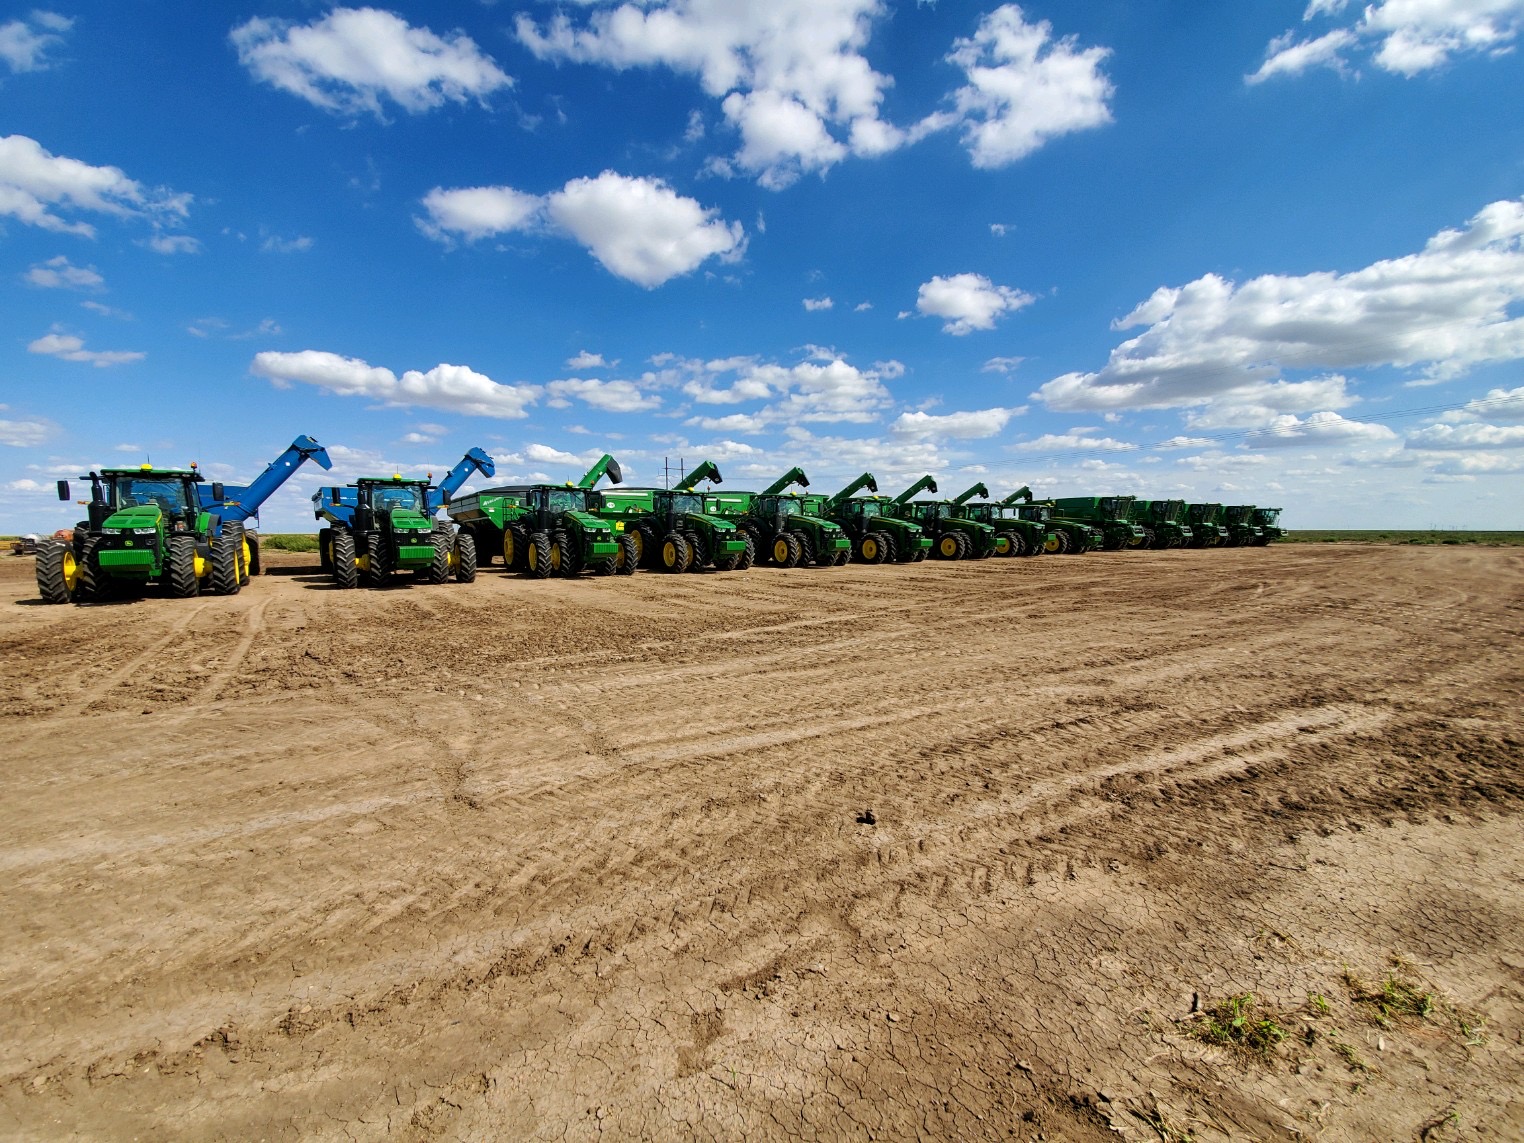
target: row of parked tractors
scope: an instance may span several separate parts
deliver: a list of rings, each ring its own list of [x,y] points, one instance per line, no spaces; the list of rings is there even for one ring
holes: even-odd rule
[[[533,577],[630,574],[642,567],[671,571],[744,570],[760,559],[782,567],[997,557],[1079,554],[1095,550],[1264,545],[1281,536],[1279,509],[1112,496],[1036,500],[1026,486],[996,502],[982,481],[952,499],[936,499],[938,483],[928,474],[894,497],[880,495],[874,474],[864,473],[832,496],[810,492],[807,474],[797,466],[759,492],[720,490],[720,469],[704,461],[671,488],[625,488],[617,460],[605,454],[577,483],[498,486],[456,497],[471,474],[496,475],[492,457],[474,447],[440,482],[394,475],[363,477],[350,485],[321,488],[313,497],[321,567],[337,587],[384,586],[403,572],[424,583],[472,582],[478,568],[501,558],[506,569]],[[312,437],[299,437],[249,485],[208,484],[198,469],[124,468],[91,472],[87,516],[66,536],[39,545],[36,582],[45,602],[60,603],[138,594],[154,583],[177,597],[236,593],[260,567],[259,535],[249,525],[262,505],[307,459],[330,469],[328,453]],[[69,482],[59,481],[59,498],[71,499]]]

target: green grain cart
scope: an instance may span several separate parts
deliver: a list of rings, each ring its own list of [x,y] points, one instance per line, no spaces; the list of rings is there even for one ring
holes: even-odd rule
[[[1018,509],[1020,518],[1045,528],[1044,551],[1049,554],[1083,554],[1101,546],[1104,537],[1100,530],[1074,520],[1058,517],[1051,501],[1035,502],[1030,488],[1025,486],[1002,502],[1013,505],[1024,500]]]
[[[532,578],[575,577],[588,568],[601,575],[634,573],[638,559],[634,541],[618,524],[599,516],[588,502],[602,494],[569,485],[534,484],[491,488],[451,501],[446,511],[462,529],[488,541],[497,538],[507,571],[524,572]],[[610,475],[617,475],[617,466],[612,466]]]
[[[994,555],[1004,557],[1030,557],[1040,555],[1047,549],[1049,533],[1045,524],[1022,518],[1015,503],[1024,495],[1030,498],[1030,489],[1022,488],[998,503],[988,502],[988,491],[981,482],[969,491],[985,498],[986,502],[975,503],[964,501],[959,507],[958,514],[966,519],[988,525],[994,529]]]
[[[1224,521],[1229,533],[1228,544],[1232,546],[1265,546],[1284,532],[1276,525],[1281,509],[1261,509],[1251,505],[1239,506],[1225,506],[1224,511]]]
[[[1075,521],[1096,529],[1102,533],[1102,546],[1105,550],[1118,551],[1139,546],[1146,537],[1142,527],[1131,522],[1129,518],[1132,502],[1136,498],[1129,496],[1059,498],[1051,501],[1054,519]]]
[[[1225,515],[1223,505],[1215,503],[1195,503],[1187,505],[1187,521],[1192,533],[1189,546],[1195,548],[1225,546],[1229,541],[1230,535],[1225,523]]]
[[[1266,508],[1254,507],[1252,517],[1253,523],[1261,529],[1261,537],[1255,542],[1262,546],[1282,538],[1285,534],[1285,530],[1280,527],[1278,523],[1282,508]]]
[[[1145,535],[1143,541],[1135,546],[1142,548],[1169,549],[1189,546],[1193,536],[1192,530],[1187,521],[1186,503],[1182,500],[1133,500],[1130,512],[1131,521],[1143,529]]]

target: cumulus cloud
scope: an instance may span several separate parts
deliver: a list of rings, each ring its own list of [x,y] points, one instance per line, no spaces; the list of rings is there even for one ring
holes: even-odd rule
[[[362,360],[322,351],[308,350],[296,352],[263,351],[254,356],[250,371],[284,389],[299,381],[345,396],[369,397],[392,407],[425,407],[478,416],[512,419],[526,417],[525,406],[533,404],[541,392],[538,386],[502,384],[465,366],[440,364],[425,372],[407,370],[400,378],[389,369],[370,365]]]
[[[14,74],[45,69],[49,62],[45,57],[48,52],[63,43],[63,34],[69,31],[75,21],[52,12],[38,10],[31,13],[28,17],[16,19],[0,24],[0,58]]]
[[[143,352],[127,351],[92,351],[85,348],[82,338],[72,335],[64,334],[54,331],[29,343],[28,352],[41,355],[53,356],[65,361],[85,363],[98,367],[105,367],[142,360],[146,356]]]
[[[666,371],[667,383],[681,383],[683,391],[700,404],[734,404],[756,400],[771,402],[759,411],[717,417],[697,416],[684,423],[711,431],[750,434],[778,424],[849,422],[864,423],[876,420],[892,402],[883,380],[900,375],[898,362],[877,363],[867,370],[854,365],[832,351],[813,347],[807,360],[788,366],[747,357],[708,362],[678,362]]]
[[[902,413],[890,426],[891,433],[904,436],[925,436],[953,439],[981,439],[997,435],[1003,430],[1012,417],[1024,412],[1025,408],[993,408],[936,415],[918,411]]]
[[[1501,426],[1482,423],[1469,423],[1460,425],[1436,424],[1410,433],[1405,443],[1406,448],[1432,450],[1491,449],[1524,448],[1524,424]]]
[[[1138,445],[1108,437],[1097,437],[1090,435],[1095,429],[1077,428],[1065,433],[1047,433],[1033,439],[1017,443],[1013,448],[1025,452],[1037,452],[1077,450],[1122,451],[1136,450]]]
[[[828,296],[819,298],[805,298],[802,302],[804,309],[808,312],[818,312],[831,310],[834,306],[834,300]]]
[[[75,267],[66,256],[60,255],[40,264],[32,265],[23,277],[29,284],[42,288],[83,289],[98,289],[104,287],[104,279],[94,266]]]
[[[427,28],[413,27],[395,14],[371,8],[337,8],[312,23],[298,26],[283,20],[256,17],[235,28],[229,35],[241,62],[255,78],[336,114],[353,115],[368,112],[382,119],[384,100],[415,114],[438,108],[448,102],[480,100],[513,82],[466,34],[441,37]]]
[[[1244,447],[1254,449],[1297,447],[1312,445],[1395,440],[1397,435],[1390,429],[1382,425],[1346,419],[1333,411],[1313,412],[1304,419],[1290,414],[1276,417],[1269,426],[1246,434],[1243,441]]]
[[[116,167],[97,167],[75,159],[53,155],[28,136],[0,136],[0,217],[12,217],[23,223],[54,232],[94,238],[96,230],[89,222],[67,220],[60,211],[88,211],[124,218],[146,217],[171,221],[186,216],[192,196],[162,190],[148,190]]]
[[[1472,455],[1444,459],[1429,467],[1430,471],[1442,475],[1466,477],[1524,474],[1524,457],[1491,453],[1480,453]]]
[[[1465,405],[1463,409],[1447,415],[1444,419],[1451,420],[1483,419],[1511,424],[1524,424],[1524,386],[1508,390],[1499,388],[1489,390],[1485,397],[1472,400]]]
[[[1524,200],[1504,200],[1485,207],[1462,229],[1440,231],[1420,251],[1345,274],[1322,271],[1299,276],[1265,275],[1239,285],[1211,273],[1183,287],[1162,287],[1114,326],[1119,329],[1146,328],[1114,349],[1107,364],[1097,372],[1064,374],[1044,384],[1036,394],[1051,408],[1068,411],[1199,406],[1220,399],[1231,405],[1246,393],[1289,393],[1278,379],[1284,369],[1334,369],[1381,366],[1420,367],[1433,376],[1456,377],[1474,365],[1524,357],[1524,317],[1513,316],[1524,298]],[[1330,405],[1320,402],[1280,410],[1293,412]]]
[[[990,330],[1002,316],[1031,304],[1035,300],[1031,295],[1009,287],[996,285],[984,276],[970,273],[961,273],[947,277],[935,276],[918,288],[917,309],[922,315],[944,318],[943,330],[956,336],[962,336],[977,330]]]
[[[1325,66],[1346,72],[1351,55],[1367,52],[1377,68],[1408,77],[1443,66],[1455,56],[1465,54],[1501,55],[1511,52],[1524,26],[1524,0],[1381,0],[1362,6],[1353,22],[1319,35],[1304,38],[1294,29],[1271,41],[1262,67],[1245,79],[1253,84],[1278,75],[1298,75],[1314,67]],[[1304,24],[1323,17],[1343,18],[1346,4],[1312,0],[1304,14]]]
[[[547,224],[579,241],[609,272],[649,289],[693,270],[713,256],[729,261],[740,257],[746,248],[742,225],[721,220],[717,211],[676,193],[661,179],[628,177],[606,170],[595,178],[577,178],[543,198],[505,187],[485,187],[450,190],[435,188],[422,200],[429,217],[417,221],[422,231],[446,243],[457,237],[471,241],[515,230],[528,231]]]
[[[557,408],[569,407],[571,398],[580,399],[590,406],[612,412],[634,412],[659,408],[662,403],[659,396],[642,392],[633,382],[626,380],[564,379],[549,381],[544,388],[549,396],[547,404]]]
[[[51,422],[40,418],[18,419],[0,418],[0,445],[15,447],[31,447],[41,443],[51,437],[57,428]],[[8,412],[9,406],[0,403],[0,414]]]
[[[1081,48],[1072,36],[1054,41],[1049,22],[1028,23],[1018,5],[1006,4],[985,16],[972,38],[957,40],[947,59],[964,70],[968,83],[952,95],[966,146],[976,168],[999,168],[1023,158],[1056,137],[1112,122],[1108,102],[1114,89],[1099,69],[1110,52],[1103,48]]]
[[[573,370],[583,370],[597,368],[606,368],[610,365],[601,355],[582,350],[575,356],[567,360],[566,367]]]

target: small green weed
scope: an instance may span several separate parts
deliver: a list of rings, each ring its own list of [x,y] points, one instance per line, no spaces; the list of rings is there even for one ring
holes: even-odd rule
[[[1241,1048],[1262,1055],[1269,1055],[1287,1036],[1285,1029],[1272,1016],[1257,1016],[1254,1011],[1255,1001],[1252,992],[1229,998],[1215,1008],[1205,1010],[1202,1019],[1190,1027],[1189,1034],[1205,1042]]]
[[[1130,1113],[1158,1134],[1161,1143],[1195,1143],[1194,1133],[1188,1129],[1174,1126],[1157,1107],[1146,1112],[1134,1110]]]
[[[1331,1007],[1327,999],[1320,993],[1310,993],[1308,999],[1308,1005],[1315,1015],[1326,1016],[1331,1013]]]
[[[1435,1000],[1431,993],[1421,991],[1415,986],[1390,974],[1379,988],[1372,988],[1346,969],[1344,979],[1354,1001],[1374,1009],[1377,1022],[1384,1027],[1390,1027],[1393,1019],[1400,1016],[1427,1019],[1435,1010]]]
[[[269,549],[292,552],[318,552],[318,536],[305,534],[270,534],[261,537],[262,544]]]

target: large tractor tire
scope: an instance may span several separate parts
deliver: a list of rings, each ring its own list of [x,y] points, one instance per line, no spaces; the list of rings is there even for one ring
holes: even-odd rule
[[[770,561],[778,567],[791,568],[796,567],[799,561],[800,551],[796,537],[792,533],[780,532],[772,540],[769,550]]]
[[[335,587],[342,589],[351,589],[357,586],[358,574],[354,535],[346,529],[334,529],[331,533],[330,541],[331,573]]]
[[[366,565],[363,579],[367,587],[384,588],[390,583],[393,566],[393,553],[387,539],[378,531],[373,531],[366,534]]]
[[[690,554],[688,572],[698,572],[707,567],[710,561],[710,554],[702,536],[697,531],[689,531],[684,533],[684,538],[688,545]]]
[[[552,545],[550,536],[542,531],[529,534],[526,545],[526,570],[531,577],[543,579],[549,577],[553,570],[551,559],[552,553]]]
[[[169,537],[165,581],[172,598],[189,598],[199,595],[200,584],[196,567],[196,541],[193,534],[176,534]]]
[[[576,578],[582,570],[583,564],[580,537],[563,530],[557,530],[552,538],[551,564],[556,574],[565,578]]]
[[[452,551],[452,538],[447,532],[435,531],[432,536],[433,554],[429,567],[418,570],[417,577],[425,583],[436,585],[445,583],[449,579]]]
[[[958,541],[960,534],[948,532],[937,538],[934,549],[939,558],[953,560],[960,558],[962,552],[962,548]]]
[[[865,532],[858,542],[856,555],[860,562],[871,564],[879,564],[884,562],[887,554],[884,549],[882,534],[874,532]]]
[[[1000,532],[995,535],[993,543],[993,554],[1003,558],[1011,558],[1018,555],[1020,542],[1019,537],[1010,532]]]
[[[320,529],[318,535],[320,570],[324,573],[332,573],[334,569],[333,552],[333,536],[334,532],[332,528],[327,527]]]
[[[660,550],[659,560],[662,570],[674,573],[681,573],[687,570],[692,554],[684,537],[678,533],[672,532],[663,537]]]
[[[64,604],[72,601],[81,578],[82,569],[76,558],[72,543],[65,541],[44,541],[38,548],[35,568],[37,585],[43,602],[50,604]]]
[[[749,533],[743,533],[745,547],[736,566],[736,570],[748,570],[754,565],[756,557],[756,545],[755,538]]]
[[[453,564],[454,576],[457,583],[471,583],[475,581],[478,565],[478,552],[473,531],[461,528],[455,535],[453,543]]]
[[[505,570],[510,571],[526,571],[529,545],[529,536],[525,529],[518,525],[511,525],[503,531],[502,548]]]
[[[815,562],[815,554],[810,536],[801,531],[795,531],[791,533],[798,546],[799,553],[795,566],[807,566]]]
[[[253,577],[261,575],[263,571],[261,552],[261,539],[258,533],[246,530],[245,537],[246,571],[248,576]]]
[[[647,521],[637,525],[636,541],[638,549],[638,567],[655,569],[661,566],[661,555],[664,537],[653,522]]]
[[[247,585],[252,574],[251,567],[253,558],[247,530],[241,528],[237,547],[240,587]]]
[[[616,557],[615,572],[620,575],[633,575],[639,565],[640,557],[637,537],[638,533],[623,533],[618,538],[620,550]]]
[[[211,557],[210,585],[214,594],[230,596],[238,594],[241,587],[240,564],[242,545],[242,528],[237,525],[224,523],[219,535],[212,540]]]

